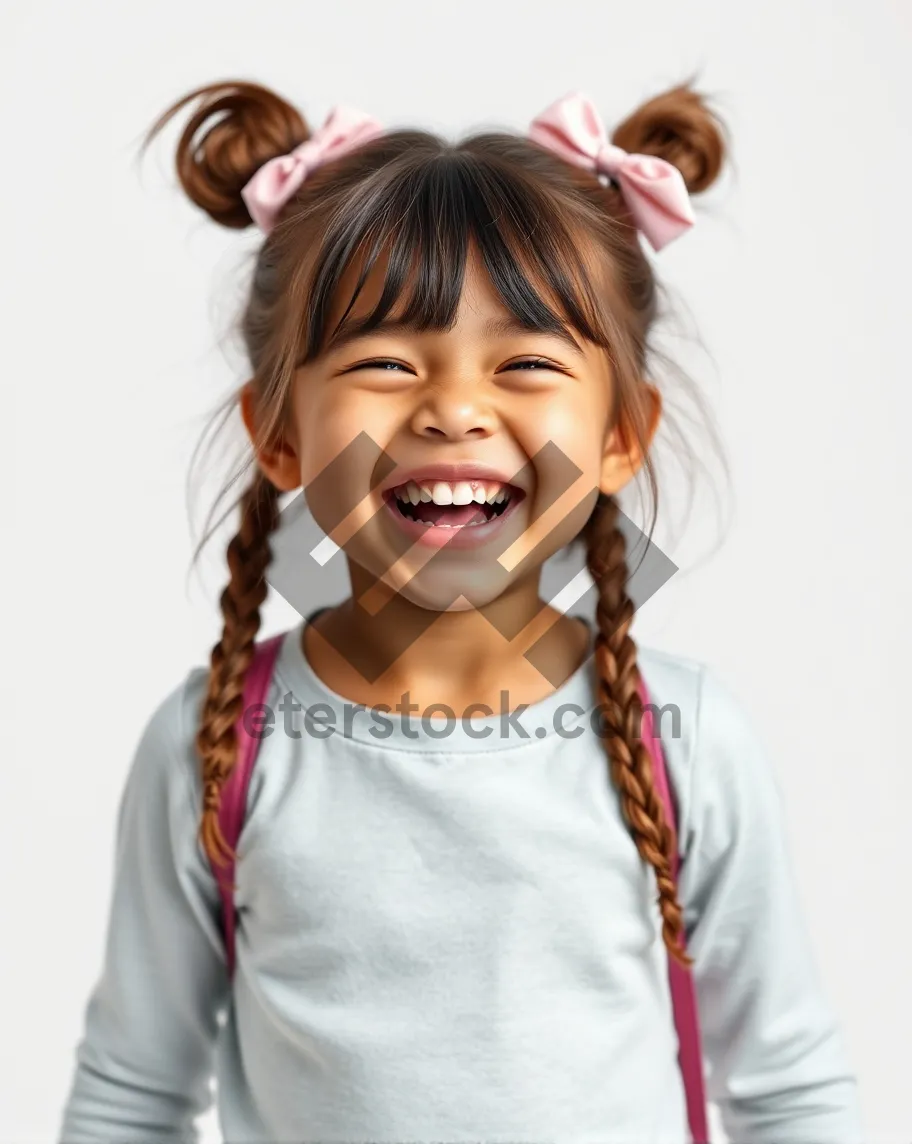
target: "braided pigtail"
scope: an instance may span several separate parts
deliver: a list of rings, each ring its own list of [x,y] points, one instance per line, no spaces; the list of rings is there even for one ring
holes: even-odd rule
[[[671,869],[676,843],[675,832],[667,821],[654,783],[650,753],[642,737],[643,706],[638,691],[640,681],[636,646],[629,632],[635,608],[625,588],[628,575],[625,538],[618,525],[619,506],[613,497],[600,502],[586,531],[587,567],[598,588],[597,623],[595,650],[603,739],[608,754],[612,780],[620,796],[622,809],[640,855],[655,871],[658,887],[658,902],[662,919],[663,940],[672,956],[683,965],[691,964],[683,948],[683,914]]]
[[[260,609],[267,595],[266,571],[271,559],[269,540],[278,523],[278,489],[258,470],[255,480],[240,499],[241,521],[239,530],[227,547],[229,581],[219,600],[224,622],[222,638],[212,649],[207,693],[195,744],[202,766],[203,808],[199,837],[207,854],[216,865],[223,865],[236,857],[223,836],[218,822],[222,789],[236,762],[237,748],[236,723],[241,714],[245,676],[253,657],[255,640],[261,624]]]

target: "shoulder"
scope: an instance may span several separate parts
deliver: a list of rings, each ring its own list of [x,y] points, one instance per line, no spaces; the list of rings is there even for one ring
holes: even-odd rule
[[[129,781],[130,787],[148,794],[170,792],[171,801],[198,801],[201,791],[196,751],[196,736],[207,687],[208,668],[194,665],[181,677],[152,708],[141,731],[134,755]]]
[[[680,733],[674,736],[684,740],[689,751],[696,747],[698,735],[703,744],[727,738],[733,734],[753,734],[754,730],[744,697],[714,668],[699,660],[666,652],[653,647],[643,646],[638,649],[638,661],[642,675],[658,714],[664,709],[674,710],[681,720]]]
[[[665,652],[653,647],[639,646],[638,651],[638,665],[655,711],[656,723],[664,742],[669,737],[682,743],[686,755],[691,750],[704,680],[708,670],[705,664],[694,659]]]
[[[733,827],[748,807],[773,809],[779,797],[774,773],[768,759],[760,731],[744,697],[716,669],[699,660],[667,653],[651,647],[639,648],[639,666],[654,706],[654,718],[660,733],[670,779],[678,803],[682,846],[708,814]]]
[[[690,781],[701,707],[702,693],[707,670],[706,665],[694,659],[669,653],[647,646],[638,648],[638,664],[653,712],[653,724],[660,737],[666,761],[669,780],[675,796],[679,819],[688,815]]]
[[[182,787],[195,806],[202,798],[201,769],[197,743],[208,690],[210,671],[209,665],[195,665],[190,668],[154,707],[142,731],[135,768],[144,772],[147,782],[166,782],[169,786]],[[260,652],[270,652],[262,658],[261,667],[269,673],[255,682],[253,691],[262,702],[274,707],[280,699],[286,686],[278,672],[277,649],[272,646],[273,640],[262,640],[259,645]],[[285,647],[289,633],[285,632],[275,637],[281,647]],[[249,697],[249,678],[245,683],[244,699],[246,703]],[[262,768],[259,764],[254,771],[254,785]],[[262,754],[271,753],[268,748]]]
[[[198,719],[207,690],[208,668],[191,668],[152,706],[135,747],[120,799],[117,820],[117,867],[123,899],[136,899],[153,912],[161,910],[161,925],[175,924],[181,930],[180,912],[184,898],[190,901],[214,943],[217,939],[216,911],[219,901],[218,889],[199,835],[202,807],[202,786],[196,746]],[[128,913],[134,907],[122,904],[116,908]]]

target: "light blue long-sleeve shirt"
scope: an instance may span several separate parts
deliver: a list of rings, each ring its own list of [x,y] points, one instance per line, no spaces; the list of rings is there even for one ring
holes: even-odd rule
[[[302,652],[301,624],[283,642],[268,701],[276,716],[252,779],[238,868],[237,970],[232,989],[227,980],[216,885],[196,837],[202,800],[193,740],[206,683],[206,669],[195,668],[153,713],[134,756],[119,814],[114,891],[103,970],[90,1000],[60,1138],[66,1144],[192,1141],[217,1073],[219,1118],[227,1142],[559,1142],[563,1144],[683,1144],[688,1130],[652,871],[638,858],[590,714],[596,702],[593,660],[509,725],[497,715],[454,726],[356,709],[317,678]],[[640,668],[658,707],[670,775],[679,805],[682,897],[696,976],[710,1096],[720,1107],[727,1133],[737,1144],[861,1144],[855,1083],[833,1014],[822,994],[793,885],[775,780],[757,737],[733,695],[702,665],[642,648]],[[316,720],[305,727],[296,702]]]

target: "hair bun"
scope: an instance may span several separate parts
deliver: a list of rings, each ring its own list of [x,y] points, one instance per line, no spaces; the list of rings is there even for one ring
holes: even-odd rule
[[[725,126],[708,106],[703,97],[686,84],[675,87],[647,101],[619,125],[612,134],[612,142],[629,152],[651,155],[668,161],[680,170],[688,190],[693,193],[704,191],[715,181],[721,170],[727,151]]]
[[[293,106],[265,86],[242,81],[224,81],[194,89],[166,109],[149,130],[142,146],[143,152],[167,123],[186,105],[198,99],[200,103],[182,132],[176,150],[176,168],[179,181],[190,200],[222,225],[240,229],[253,222],[241,196],[241,190],[257,170],[272,158],[285,154],[309,138],[310,132],[304,118]]]

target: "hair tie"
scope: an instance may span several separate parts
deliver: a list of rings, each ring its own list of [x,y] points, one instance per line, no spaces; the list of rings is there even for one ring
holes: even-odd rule
[[[657,251],[694,225],[695,219],[689,195],[681,172],[672,164],[658,157],[629,153],[610,142],[601,119],[592,101],[577,91],[559,99],[533,121],[528,133],[529,138],[574,165],[606,175],[617,184],[637,227]]]
[[[320,166],[347,153],[383,133],[384,128],[378,121],[356,109],[340,106],[331,110],[324,123],[311,137],[286,155],[274,157],[258,169],[241,191],[241,195],[255,224],[267,234],[273,228],[281,210],[309,175]]]

